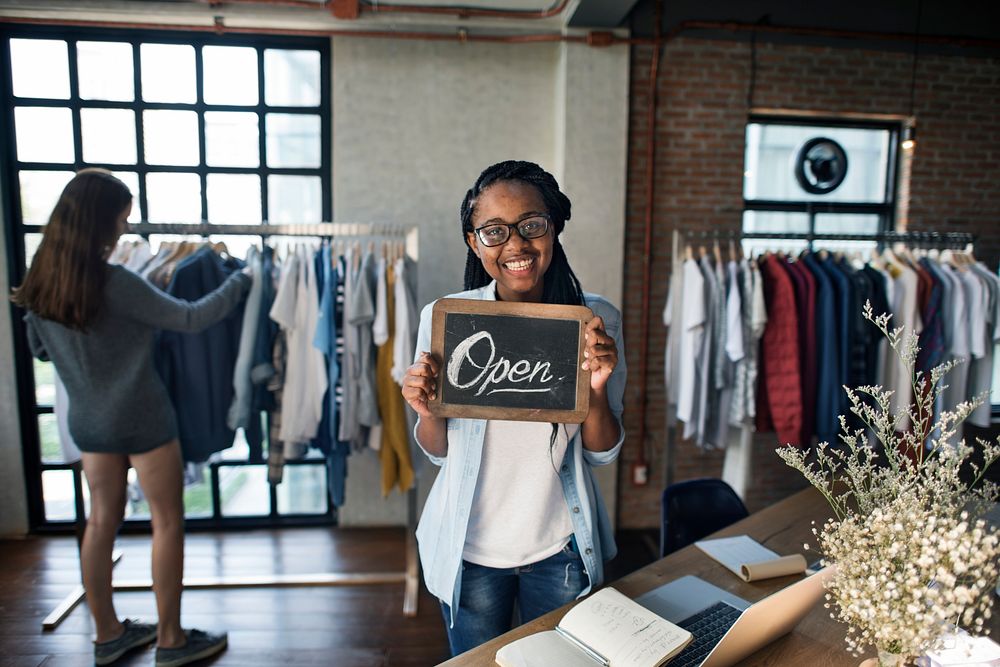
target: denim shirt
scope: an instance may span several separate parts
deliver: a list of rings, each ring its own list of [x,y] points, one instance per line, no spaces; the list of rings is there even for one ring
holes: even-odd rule
[[[480,419],[456,419],[447,420],[448,453],[446,457],[427,456],[433,463],[441,467],[424,507],[416,533],[425,582],[430,592],[450,606],[452,626],[459,607],[462,571],[462,559],[471,508],[478,478],[487,421]],[[620,437],[612,449],[600,453],[584,449],[580,429],[569,442],[559,475],[573,527],[576,544],[589,579],[589,585],[580,593],[581,598],[604,581],[603,562],[614,557],[616,552],[612,529],[603,500],[591,467],[613,462],[619,455],[624,439],[624,431],[621,420],[626,371],[620,312],[601,296],[585,294],[586,306],[603,319],[605,330],[615,341],[618,352],[618,363],[608,381],[607,392],[609,406],[619,425]],[[415,356],[430,350],[433,301],[421,313]],[[496,283],[492,282],[484,287],[452,295],[448,297],[480,300],[496,300]]]

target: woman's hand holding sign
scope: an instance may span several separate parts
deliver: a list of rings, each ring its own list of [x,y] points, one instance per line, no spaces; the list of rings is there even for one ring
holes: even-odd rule
[[[618,351],[614,339],[605,332],[603,320],[600,316],[596,316],[588,322],[585,329],[586,343],[584,354],[585,360],[582,365],[583,370],[591,370],[591,390],[595,393],[602,394],[607,382],[618,362]]]
[[[408,368],[404,377],[402,387],[402,395],[407,402],[421,418],[433,417],[428,406],[428,402],[434,399],[437,391],[437,382],[440,366],[430,353],[424,351],[415,363]]]

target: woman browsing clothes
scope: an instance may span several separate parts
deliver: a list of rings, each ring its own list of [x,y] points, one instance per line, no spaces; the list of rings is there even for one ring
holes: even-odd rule
[[[423,309],[418,333],[417,358],[404,377],[402,395],[419,416],[415,431],[417,441],[433,463],[442,467],[425,505],[416,533],[427,587],[441,602],[452,654],[465,652],[511,629],[514,610],[523,624],[590,592],[603,582],[603,561],[612,558],[616,551],[610,523],[591,467],[610,463],[618,457],[624,437],[621,419],[625,381],[620,312],[602,297],[583,292],[558,239],[570,215],[571,205],[552,175],[531,162],[507,161],[486,168],[465,196],[459,212],[466,247],[465,292],[449,295],[454,298],[589,306],[595,317],[587,324],[584,369],[591,371],[589,411],[581,425],[434,417],[427,407],[439,388],[442,361],[429,354],[433,302]]]
[[[157,641],[155,664],[161,667],[178,667],[224,650],[228,636],[182,629],[180,622],[184,536],[183,477],[177,422],[166,388],[153,366],[153,337],[156,330],[199,332],[226,318],[242,301],[252,281],[243,271],[232,274],[218,289],[194,303],[175,299],[123,267],[106,262],[126,226],[133,199],[127,185],[103,169],[83,169],[67,184],[54,208],[24,283],[14,291],[13,301],[25,310],[30,351],[41,360],[51,360],[69,394],[68,430],[82,453],[82,465],[90,492],[91,506],[80,552],[83,584],[96,629],[94,652],[96,665],[112,664],[131,649]],[[152,576],[159,624],[119,619],[112,602],[112,546],[125,511],[127,470],[133,466],[150,509],[152,528]]]

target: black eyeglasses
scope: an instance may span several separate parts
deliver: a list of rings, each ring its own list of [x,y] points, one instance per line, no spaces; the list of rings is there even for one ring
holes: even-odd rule
[[[508,242],[512,229],[516,229],[519,235],[526,240],[540,238],[547,233],[549,226],[548,217],[539,215],[526,218],[516,223],[501,223],[485,225],[474,230],[482,244],[488,247],[498,246]]]

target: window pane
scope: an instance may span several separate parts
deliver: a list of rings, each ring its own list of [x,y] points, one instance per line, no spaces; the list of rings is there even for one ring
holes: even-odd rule
[[[206,162],[208,166],[259,167],[259,139],[258,114],[249,112],[205,112]]]
[[[69,470],[43,470],[42,475],[42,493],[44,501],[45,515],[46,520],[53,521],[72,521],[76,519],[76,515],[74,499],[74,492],[73,473]]]
[[[277,505],[279,514],[324,514],[327,510],[327,497],[326,466],[321,463],[316,465],[285,465],[284,470],[284,478],[282,483],[276,487]]]
[[[10,44],[13,91],[14,96],[56,99],[68,99],[70,95],[67,42],[60,40],[21,39],[11,39]]]
[[[818,200],[836,202],[853,202],[880,203],[885,201],[888,167],[890,131],[881,129],[866,129],[835,127],[819,127],[784,125],[769,123],[751,123],[747,125],[744,184],[744,198],[749,199],[791,201]],[[803,189],[795,177],[796,157],[806,141],[818,137],[830,138],[840,144],[847,154],[847,171],[844,180],[837,188],[826,194],[812,194]]]
[[[212,507],[209,469],[207,465],[187,466],[185,473],[185,481],[183,495],[185,518],[204,518],[212,516]],[[148,502],[143,493],[134,469],[129,469],[128,474],[128,501],[125,514],[127,519],[138,520],[150,520],[150,512]]]
[[[83,41],[77,43],[78,72],[79,80],[79,95],[82,100],[134,101],[133,49],[131,44],[108,42],[89,42]]]
[[[21,162],[37,162],[74,163],[74,151],[72,118],[70,108],[29,107],[16,107],[15,114],[17,157]]]
[[[266,466],[258,465],[228,466],[220,467],[219,471],[221,506],[223,516],[266,516],[270,513],[269,485],[266,478]]]
[[[34,358],[32,360],[33,364],[34,380],[36,392],[36,403],[40,406],[50,406],[54,405],[56,396],[54,368],[52,362],[44,362]]]
[[[83,108],[81,112],[81,125],[83,160],[89,163],[135,164],[137,156],[136,149],[135,116],[134,111],[127,109],[95,109]]]
[[[202,51],[204,74],[203,98],[207,104],[245,105],[256,105],[258,101],[258,77],[256,49],[248,47],[205,46]]]
[[[824,234],[840,233],[845,234],[873,234],[879,232],[879,214],[839,214],[817,213],[816,218],[816,232]]]
[[[26,224],[46,224],[51,213],[56,204],[61,193],[66,185],[73,177],[75,173],[68,171],[24,171],[19,172],[22,221]]]
[[[57,419],[55,414],[43,414],[38,416],[38,423],[41,451],[41,460],[45,463],[62,463],[64,458],[60,442]]]
[[[317,176],[303,176],[273,175],[268,177],[268,217],[271,224],[322,223],[322,179]]]
[[[197,112],[176,110],[145,110],[143,114],[143,130],[145,161],[150,164],[195,166],[200,163]]]
[[[140,51],[142,99],[149,102],[196,103],[195,55],[194,47],[187,45],[141,44]]]
[[[262,220],[261,206],[260,177],[253,174],[209,174],[207,178],[208,222],[216,224],[260,224]]]
[[[806,213],[796,212],[749,211],[744,211],[743,220],[743,232],[777,233],[809,233],[809,218]]]
[[[127,221],[130,223],[136,223],[141,221],[141,216],[138,197],[139,193],[139,177],[137,173],[133,172],[113,172],[114,175],[125,183],[128,187],[133,196],[132,209]]]
[[[777,234],[786,233],[809,233],[809,219],[807,214],[796,212],[744,211],[743,216],[743,232],[773,233]],[[783,240],[779,239],[743,239],[742,246],[745,254],[750,255],[758,254],[767,250],[778,251],[796,252],[807,247],[807,241]]]
[[[317,168],[321,166],[320,157],[320,117],[315,115],[285,114],[266,114],[266,139],[267,163],[268,167]]]
[[[149,173],[146,180],[148,212],[149,222],[164,222],[197,223],[202,221],[201,208],[201,183],[198,175],[191,173]]]
[[[266,49],[264,53],[265,95],[265,103],[272,106],[317,106],[321,103],[320,56],[319,51]]]
[[[26,268],[30,266],[33,258],[42,240],[42,234],[36,233],[24,234],[25,253],[26,261]]]

